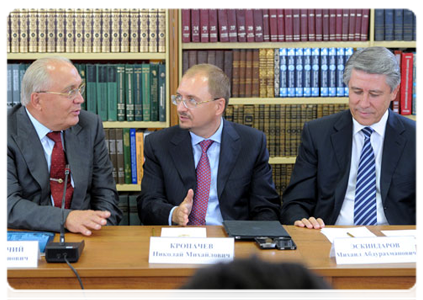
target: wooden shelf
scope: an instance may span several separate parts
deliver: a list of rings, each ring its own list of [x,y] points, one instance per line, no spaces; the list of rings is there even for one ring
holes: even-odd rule
[[[229,105],[233,105],[236,104],[241,105],[241,104],[245,105],[250,104],[248,105],[257,104],[348,104],[348,97],[299,97],[297,98],[229,98]]]
[[[412,120],[416,121],[416,115],[404,115],[404,117],[406,117]]]
[[[103,127],[106,128],[165,128],[169,126],[168,122],[152,122],[132,121],[133,122],[126,121],[118,122],[107,121],[103,122]]]
[[[116,184],[117,191],[120,192],[137,192],[141,191],[141,187],[140,185],[132,184]]]
[[[390,48],[416,48],[417,44],[416,41],[375,41],[371,43],[373,47],[374,46]]]
[[[43,57],[52,56],[62,56],[72,60],[165,60],[167,56],[166,53],[69,53],[64,52],[60,53],[7,53],[7,60],[35,60]]]
[[[249,49],[272,48],[330,48],[334,47],[337,48],[341,47],[346,48],[352,47],[353,48],[361,48],[370,46],[370,41],[359,42],[349,41],[342,42],[328,41],[323,42],[261,42],[257,43],[253,42],[247,43],[238,42],[232,43],[220,43],[222,42],[214,43],[182,43],[182,50],[207,49]]]

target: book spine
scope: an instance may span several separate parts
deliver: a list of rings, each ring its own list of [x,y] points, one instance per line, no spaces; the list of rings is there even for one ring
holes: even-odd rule
[[[352,55],[354,51],[355,50],[351,47],[347,47],[349,48],[345,48],[345,55],[344,62],[344,66],[346,65],[349,59]],[[344,95],[347,96],[349,95],[349,88],[348,86],[344,84]]]
[[[111,27],[111,10],[109,9],[104,8],[101,13],[102,15],[102,23],[101,34],[102,38],[101,43],[101,52],[105,53],[109,53],[110,51],[110,47]]]
[[[342,12],[342,31],[341,40],[344,41],[348,41],[349,31],[349,26],[350,10],[348,9],[343,9]]]
[[[229,35],[229,42],[237,42],[238,40],[237,31],[237,27],[236,10],[234,9],[226,9],[228,21]]]
[[[384,9],[384,40],[387,41],[393,41],[394,39],[394,9]]]
[[[124,173],[124,183],[127,184],[131,184],[132,182],[132,171],[131,162],[131,151],[130,132],[130,128],[124,128],[122,129],[123,133],[123,143]]]
[[[268,9],[262,9],[263,19],[263,41],[265,42],[269,42],[270,40],[270,36],[269,11]]]
[[[108,106],[107,101],[108,98],[107,93],[107,69],[106,65],[100,64],[96,64],[97,72],[97,113],[103,121],[107,121],[108,118],[107,115]]]
[[[117,100],[118,96],[117,79],[117,66],[114,64],[109,64],[106,66],[107,70],[107,95],[108,99],[107,103],[108,109],[107,111],[108,121],[117,121]]]
[[[287,51],[287,65],[288,69],[287,74],[287,84],[288,88],[287,89],[288,93],[288,97],[295,97],[295,84],[296,86],[295,79],[295,49],[293,48],[288,48]]]
[[[303,61],[304,67],[303,73],[304,71],[303,82],[304,89],[303,96],[306,97],[311,97],[311,52],[311,48],[304,48],[303,53],[304,51],[304,57]]]
[[[323,97],[328,97],[329,95],[329,67],[328,52],[328,48],[321,48],[320,51],[320,96]]]
[[[28,48],[29,44],[28,46],[29,24],[29,11],[26,9],[20,9],[20,13],[19,28],[20,33],[19,52],[22,53],[27,53],[29,49]]]
[[[182,36],[182,41],[183,43],[187,43],[191,42],[191,14],[190,9],[181,9],[181,16]]]
[[[252,97],[259,97],[260,86],[259,73],[260,73],[259,66],[259,49],[253,49],[253,58],[252,69],[253,67],[252,76]]]
[[[266,86],[266,90],[267,98],[273,98],[274,96],[274,49],[266,49],[266,71],[267,75],[266,78],[267,83]]]
[[[134,89],[133,85],[134,69],[134,65],[132,64],[126,64],[125,67],[125,86],[126,94],[125,99],[126,101],[125,106],[126,110],[125,112],[127,121],[134,121],[134,116],[135,112],[134,107]]]
[[[278,42],[278,19],[277,10],[275,9],[269,9],[269,21],[270,37],[270,41],[273,42]]]
[[[208,43],[209,41],[209,13],[208,9],[200,9],[200,42],[204,43]]]
[[[214,43],[217,42],[218,42],[218,24],[217,9],[209,9],[209,34],[210,42]]]
[[[157,28],[158,26],[158,32],[157,51],[160,53],[165,53],[166,51],[166,28],[167,24],[166,19],[166,10],[161,8],[160,8],[157,15],[158,23]]]
[[[137,121],[143,121],[143,112],[142,102],[143,104],[142,95],[142,68],[141,64],[135,64],[134,67],[134,75],[133,79],[134,79],[133,85],[134,91],[134,120]]]
[[[147,64],[142,64],[142,88],[143,110],[143,121],[150,121],[151,111],[151,104],[150,100],[151,94],[150,90],[151,86],[150,71],[150,64],[145,63]]]
[[[93,46],[92,51],[96,53],[102,52],[101,51],[101,41],[102,43],[101,36],[101,30],[102,26],[101,21],[102,21],[101,16],[101,9],[94,9],[93,14]]]
[[[394,40],[398,41],[402,41],[404,39],[403,36],[403,14],[404,10],[402,9],[394,9]]]
[[[361,35],[361,41],[367,41],[368,39],[369,19],[370,21],[369,15],[370,17],[370,10],[368,9],[363,9],[362,12],[362,16]],[[375,20],[375,31],[376,29],[376,18]]]
[[[83,31],[84,29],[83,44],[83,52],[85,53],[89,53],[93,52],[92,49],[92,40],[93,26],[93,22],[92,9],[84,9],[84,24]]]
[[[56,48],[56,14],[55,9],[48,9],[47,14],[47,49],[46,47],[47,52],[55,52]],[[22,52],[22,48],[21,51],[19,52]]]
[[[320,48],[312,48],[311,51],[311,66],[312,64],[311,73],[311,96],[314,97],[318,97],[319,95],[319,87],[320,63]]]
[[[266,49],[259,49],[259,97],[262,98],[266,98],[267,94],[267,74],[266,69],[267,71],[266,62]]]
[[[217,10],[218,14],[218,21],[219,41],[222,42],[229,42],[229,35],[228,20],[227,11],[224,9],[219,9]]]
[[[19,21],[20,17],[18,9],[14,9],[10,14],[10,23],[11,35],[10,33],[11,39],[11,43],[10,41],[11,47],[11,53],[18,53],[19,51],[19,40],[20,36],[19,31]],[[41,13],[45,10],[40,10],[40,15]]]
[[[125,170],[125,159],[124,140],[124,136],[122,127],[117,129],[111,129],[116,131],[116,143],[117,169],[118,183],[120,184],[124,184],[126,183]]]
[[[84,52],[83,51],[83,27],[84,17],[83,10],[81,9],[76,9],[75,12],[75,52],[80,53]]]
[[[295,51],[295,96],[298,97],[303,97],[304,87],[304,64],[303,66],[304,55],[303,48],[296,48]]]
[[[401,115],[410,115],[412,108],[411,102],[412,98],[413,78],[413,53],[402,53],[401,62],[401,92],[400,107],[400,111]]]
[[[336,25],[335,34],[335,41],[342,41],[343,29],[344,28],[343,21],[343,9],[335,9],[336,13],[336,22],[335,27]]]
[[[149,23],[148,30],[149,34],[148,47],[148,52],[153,53],[159,52],[158,51],[158,9],[152,8],[151,9],[150,7],[148,16],[149,18]]]
[[[238,42],[246,42],[246,29],[245,24],[246,26],[245,19],[245,10],[243,9],[237,9],[236,12],[236,16],[237,32]]]
[[[106,138],[105,136],[106,143],[108,146],[109,156],[112,163],[113,168],[112,172],[115,183],[118,183],[117,168],[117,162],[116,141],[116,131],[113,127],[109,129],[104,129]]]
[[[329,41],[330,37],[330,10],[328,9],[322,9],[322,37],[323,41]]]
[[[293,40],[293,24],[292,13],[292,9],[285,9],[285,41],[288,42],[292,42]]]
[[[130,13],[129,9],[125,8],[121,9],[121,15],[120,32],[121,36],[120,43],[120,52],[123,53],[129,52],[130,45],[129,44],[130,17]]]
[[[191,9],[191,31],[192,29],[191,36],[191,41],[196,43],[200,42],[200,10],[198,9]]]
[[[246,32],[246,41],[249,42],[253,42],[255,41],[254,30],[254,23],[253,10],[251,9],[245,9],[245,14]]]
[[[75,24],[75,10],[73,9],[66,9],[65,16],[65,52],[69,53],[73,53],[75,49],[75,30],[74,32]]]
[[[131,182],[132,184],[136,184],[138,183],[137,176],[137,165],[136,146],[136,129],[134,128],[130,128],[130,143],[131,163]]]
[[[279,85],[280,85],[279,92],[279,96],[282,97],[286,97],[288,96],[287,83],[287,48],[280,48],[279,51],[280,60],[279,58],[280,71],[279,72],[280,76]]]
[[[329,72],[329,97],[335,97],[336,95],[336,72],[337,74],[336,67],[336,48],[329,48],[328,54]]]
[[[140,185],[143,177],[143,173],[144,153],[144,134],[142,130],[136,130],[136,152],[137,172],[137,184]]]
[[[158,121],[159,119],[159,96],[158,92],[159,86],[158,88],[159,65],[157,64],[150,64],[150,121]]]
[[[415,16],[413,12],[412,11],[408,9],[404,9],[403,16],[403,40],[406,41],[411,41],[416,39],[414,37],[415,33],[415,21],[414,23]]]
[[[29,15],[28,20],[29,18],[28,26],[29,30],[28,39],[28,51],[31,52],[37,52],[38,48],[37,26],[37,10],[35,9],[30,9],[29,11]]]
[[[303,41],[308,41],[308,10],[306,9],[300,9],[300,40]]]
[[[285,40],[285,20],[284,9],[277,9],[277,41],[280,42],[284,42]]]
[[[384,17],[385,19],[384,10],[382,9],[375,9],[375,18],[374,25],[375,29],[374,34],[375,34],[374,39],[376,41],[383,41],[385,36],[384,29],[385,31],[385,22]]]
[[[145,53],[149,52],[149,48],[148,44],[149,36],[148,26],[149,20],[149,13],[148,9],[141,9],[140,12],[140,51],[141,53]]]
[[[129,18],[129,51],[135,53],[141,52],[139,50],[139,40],[140,42],[139,33],[140,24],[139,26],[140,18],[140,13],[139,9],[130,9]]]
[[[356,29],[355,31],[356,21],[356,9],[350,9],[349,18],[349,23],[348,36],[348,40],[350,41],[354,41],[355,39],[355,35]]]
[[[337,10],[335,9],[329,9],[329,41],[335,41],[336,39],[337,18]]]
[[[300,9],[293,9],[292,11],[292,15],[293,33],[293,41],[296,42],[300,41],[300,36],[301,34],[300,29],[301,25],[300,14]]]
[[[86,89],[86,94],[87,110],[91,112],[96,114],[97,112],[97,70],[96,65],[92,64],[86,64],[86,82],[87,80]]]
[[[159,121],[161,122],[165,122],[166,120],[166,69],[166,65],[164,64],[159,64]]]
[[[339,97],[344,97],[345,95],[345,85],[343,82],[343,78],[345,63],[344,58],[345,60],[345,49],[343,48],[337,48],[336,51],[336,96]]]
[[[315,10],[313,9],[309,9],[307,10],[308,14],[308,40],[311,41],[316,41],[316,19]]]
[[[254,38],[255,42],[263,42],[263,15],[261,9],[253,9],[254,27]]]
[[[279,59],[280,61],[279,49],[274,49],[274,89],[274,93],[272,97],[279,97],[280,85],[280,81],[279,83],[280,77],[280,64]]]
[[[354,36],[354,40],[356,41],[360,41],[361,35],[362,17],[362,9],[357,9],[356,12],[356,20]]]

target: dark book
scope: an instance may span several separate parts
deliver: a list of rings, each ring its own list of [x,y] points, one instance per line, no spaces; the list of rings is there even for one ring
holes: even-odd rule
[[[228,21],[229,35],[229,42],[236,42],[238,41],[237,30],[237,21],[236,10],[234,9],[226,9]]]
[[[125,65],[123,64],[118,64],[117,67],[117,87],[118,91],[117,106],[117,120],[120,121],[124,121],[126,120],[125,107],[126,99],[125,101],[126,96],[125,71]]]
[[[218,23],[219,41],[222,42],[229,42],[229,28],[228,23],[227,10],[225,9],[219,9],[217,10],[218,16]]]
[[[107,114],[108,106],[107,99],[108,101],[107,90],[107,66],[103,64],[98,64],[96,65],[97,69],[97,113],[103,121],[107,121]]]
[[[263,17],[262,10],[260,9],[253,9],[254,27],[254,36],[255,42],[262,42],[264,41],[263,36]]]
[[[384,9],[384,40],[387,41],[393,41],[394,39],[394,9]]]
[[[335,27],[336,25],[335,36],[335,41],[342,41],[342,36],[344,24],[343,26],[343,9],[336,9],[336,21]]]
[[[198,50],[197,53],[197,64],[204,64],[208,62],[208,50]]]
[[[288,42],[292,42],[293,40],[293,22],[292,13],[292,9],[285,9],[285,41]]]
[[[194,42],[200,42],[200,10],[198,9],[191,9],[191,41]]]
[[[131,128],[129,129],[130,147],[130,160],[131,168],[131,183],[133,184],[137,184],[138,180],[137,179],[137,168],[136,149],[136,130],[135,128]]]
[[[263,41],[265,42],[269,42],[270,40],[270,29],[269,10],[267,9],[262,9],[263,19]]]
[[[188,68],[189,68],[197,64],[198,62],[198,58],[197,60],[198,55],[197,54],[197,50],[189,50],[188,53],[188,59],[189,63],[188,64]]]
[[[329,41],[335,41],[336,39],[337,14],[337,10],[335,9],[329,9]]]
[[[191,40],[191,14],[190,9],[181,9],[181,14],[182,38],[182,42],[185,43],[189,43]]]
[[[122,184],[126,183],[125,182],[125,170],[124,149],[123,144],[124,146],[123,135],[123,129],[119,128],[112,128],[110,132],[115,131],[116,140],[115,144],[116,148],[117,166],[117,173],[118,179],[117,183]]]
[[[142,96],[142,65],[140,64],[134,64],[133,88],[134,96],[134,120],[137,121],[143,121],[143,110],[142,105],[143,101]]]
[[[253,50],[252,74],[252,92],[251,90],[252,95],[250,96],[255,97],[259,97],[260,82],[259,81],[259,49],[253,49],[252,52]]]
[[[232,50],[224,50],[224,66],[223,70],[230,80],[231,78],[232,80],[233,72],[232,70],[233,66],[233,54]]]
[[[108,112],[107,110],[108,121],[117,121],[117,105],[118,93],[117,70],[117,65],[115,64],[108,64],[107,67],[107,94],[108,100],[107,98]]]
[[[394,40],[398,41],[402,41],[404,39],[403,36],[403,14],[404,10],[402,9],[394,9]]]
[[[328,83],[329,91],[329,97],[335,97],[336,95],[336,48],[332,47],[328,49],[328,57],[329,75],[328,79],[329,79]]]
[[[218,24],[217,9],[208,9],[209,13],[209,38],[210,42],[214,42],[212,43],[218,42]]]
[[[246,49],[240,49],[239,69],[239,97],[243,98],[244,96],[245,98],[246,80]]]
[[[356,9],[350,9],[349,12],[349,23],[348,36],[348,40],[350,41],[354,41],[355,39],[356,28],[355,30],[356,23]]]
[[[288,69],[287,60],[287,48],[280,48],[279,51],[279,77],[280,75],[279,84],[279,97],[286,97],[288,96],[288,92],[287,90],[288,86],[287,73]]]
[[[249,42],[253,42],[255,41],[254,30],[254,21],[253,10],[251,9],[245,9],[245,17],[246,35],[246,41]]]
[[[97,68],[95,64],[86,64],[86,93],[87,111],[89,111],[96,114],[97,112]]]
[[[362,12],[362,16],[361,35],[361,41],[366,41],[368,40],[368,36],[369,22],[370,9],[363,9]]]
[[[208,9],[200,9],[200,42],[205,43],[209,42],[209,13]]]
[[[159,64],[159,83],[158,81],[159,87],[159,121],[162,122],[166,122],[166,107],[167,103],[166,90],[166,65],[164,64]]]
[[[315,9],[308,9],[308,41],[316,41],[316,20]]]
[[[412,110],[412,102],[413,76],[413,53],[402,53],[401,62],[401,87],[400,110],[400,115],[410,115]]]
[[[349,30],[349,26],[350,10],[348,9],[343,9],[342,12],[342,27],[341,40],[344,41],[348,41]]]
[[[270,40],[272,42],[277,42],[278,40],[278,25],[277,10],[275,9],[269,9],[269,22]]]
[[[216,51],[214,50],[208,50],[207,53],[207,63],[209,64],[216,65]]]
[[[135,114],[134,105],[134,90],[133,85],[134,65],[132,64],[126,64],[125,67],[125,78],[126,98],[125,96],[126,101],[125,105],[126,109],[125,114],[126,112],[126,120],[129,121],[134,121],[134,112]]]
[[[306,9],[300,9],[300,40],[303,41],[308,41],[308,10]]]
[[[131,162],[131,149],[130,132],[130,128],[124,128],[122,129],[123,133],[123,154],[124,162],[123,160],[124,166],[124,176],[125,184],[132,184]]]
[[[375,32],[373,33],[375,34],[374,39],[376,41],[383,41],[385,37],[385,33],[384,32],[385,28],[385,24],[384,17],[385,19],[384,9],[375,9],[375,15],[374,28]]]
[[[406,41],[410,41],[415,40],[415,17],[414,13],[410,10],[408,9],[404,9],[403,16],[403,40]]]
[[[143,121],[151,121],[151,77],[150,64],[148,63],[143,63],[142,66],[142,82],[141,80],[142,87],[141,92],[142,90],[142,96],[143,104],[142,102]]]
[[[322,9],[322,37],[323,41],[329,41],[330,37],[330,10],[328,9]],[[316,29],[317,31],[317,28]]]
[[[277,32],[278,42],[282,42],[285,41],[285,22],[284,9],[277,9]]]
[[[150,121],[159,121],[159,65],[151,62],[150,67]]]
[[[237,32],[237,36],[238,42],[246,42],[246,27],[245,13],[245,9],[236,9],[236,16]]]
[[[246,52],[245,57],[245,93],[244,97],[248,97],[246,98],[252,97],[252,86],[253,66],[253,50],[251,49],[246,49],[245,52]]]
[[[220,69],[224,71],[224,50],[216,50],[215,53],[215,65],[220,68]]]
[[[354,40],[356,41],[360,41],[361,35],[362,17],[362,9],[356,9],[356,19],[354,36]]]
[[[235,97],[239,97],[240,89],[240,63],[241,53],[240,49],[234,49],[233,52],[233,58],[232,77],[232,87],[231,89],[232,93],[232,97],[237,98]]]
[[[301,31],[301,22],[300,13],[300,9],[293,9],[292,12],[293,31],[293,41],[296,42],[300,41]]]

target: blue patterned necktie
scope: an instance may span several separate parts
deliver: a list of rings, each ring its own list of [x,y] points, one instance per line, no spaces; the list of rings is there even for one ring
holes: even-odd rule
[[[205,219],[208,205],[208,201],[210,192],[211,178],[211,173],[209,161],[207,156],[207,152],[209,148],[213,142],[212,140],[204,140],[198,144],[200,144],[202,151],[199,163],[198,162],[196,173],[197,171],[197,184],[196,191],[194,197],[192,210],[189,219],[188,225],[205,225]]]
[[[357,177],[354,208],[354,225],[377,225],[376,200],[376,177],[375,158],[370,140],[371,134],[375,131],[369,127],[361,129],[365,136],[364,143],[360,158]]]

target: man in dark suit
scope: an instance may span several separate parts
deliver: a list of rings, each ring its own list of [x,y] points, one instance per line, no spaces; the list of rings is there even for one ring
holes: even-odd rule
[[[145,140],[145,154],[144,175],[141,188],[141,193],[138,199],[138,208],[140,219],[144,224],[179,225],[205,225],[222,224],[222,220],[279,220],[280,208],[280,199],[274,187],[271,168],[268,163],[268,155],[265,136],[262,132],[246,126],[227,121],[222,117],[230,96],[230,81],[222,70],[210,64],[201,64],[191,68],[184,74],[176,94],[172,99],[177,108],[180,125],[149,134]],[[202,173],[199,166],[203,158],[201,144],[203,140],[212,142],[206,154],[210,172],[204,197],[203,215],[197,219],[196,214],[200,196],[204,190],[199,182],[196,173]]]
[[[84,87],[79,73],[69,60],[59,57],[51,57],[37,60],[27,69],[22,82],[22,93],[21,104],[16,105],[8,114],[8,227],[33,230],[60,231],[61,217],[61,206],[53,199],[50,184],[53,179],[60,183],[60,179],[51,178],[50,171],[52,164],[51,159],[56,143],[48,137],[50,132],[54,131],[62,141],[61,151],[65,150],[65,157],[70,168],[70,178],[73,189],[69,206],[65,211],[65,227],[70,231],[87,235],[107,224],[117,225],[121,218],[121,212],[118,207],[118,198],[112,173],[112,168],[105,142],[102,123],[98,116],[80,109],[84,100],[81,95]]]
[[[304,125],[299,152],[289,185],[283,194],[282,219],[283,224],[294,224],[298,226],[319,229],[327,225],[393,225],[416,224],[416,123],[389,110],[390,102],[395,99],[399,89],[401,77],[399,67],[394,55],[386,48],[374,47],[363,49],[354,53],[347,63],[344,74],[344,82],[349,88],[349,110],[309,122]],[[369,221],[361,223],[359,217],[362,203],[366,203],[366,210]],[[370,132],[370,138],[366,137],[365,131]]]

